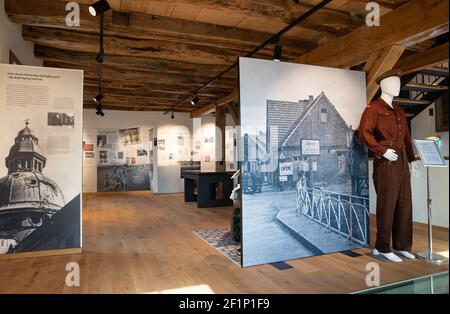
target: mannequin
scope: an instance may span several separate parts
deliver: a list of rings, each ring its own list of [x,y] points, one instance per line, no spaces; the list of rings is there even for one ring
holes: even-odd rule
[[[397,76],[390,76],[380,81],[380,88],[382,92],[380,98],[384,100],[391,108],[393,108],[392,101],[393,103],[393,98],[399,96],[400,92],[401,84],[401,79]],[[418,165],[416,161],[410,162],[410,170],[413,178],[420,178],[420,173]],[[393,149],[388,149],[383,157],[391,161],[395,161],[398,159],[398,155],[396,153]]]
[[[414,255],[410,253],[412,242],[412,202],[410,176],[417,177],[419,173],[414,154],[405,114],[402,108],[393,104],[393,98],[399,95],[401,86],[400,75],[399,71],[391,71],[382,75],[377,81],[381,88],[382,94],[380,98],[368,104],[362,116],[359,130],[361,141],[375,154],[373,179],[377,197],[377,239],[373,254],[382,256],[390,261],[397,262],[403,261],[399,256],[406,258],[413,259]],[[394,251],[390,247],[391,234]]]

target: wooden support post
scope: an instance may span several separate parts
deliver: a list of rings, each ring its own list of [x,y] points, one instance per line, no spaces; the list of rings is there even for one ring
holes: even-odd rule
[[[235,125],[236,126],[240,124],[239,117],[238,108],[238,104],[236,104],[230,103],[226,105],[226,107],[232,118]]]
[[[216,159],[215,157],[216,163],[216,171],[225,171],[225,137],[226,115],[226,108],[222,106],[216,108],[215,116],[216,132]]]

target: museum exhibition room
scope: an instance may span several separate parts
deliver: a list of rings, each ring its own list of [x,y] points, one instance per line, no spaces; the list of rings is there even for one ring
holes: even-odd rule
[[[272,296],[307,294],[448,294],[449,216],[449,83],[449,0],[237,0],[219,1],[185,0],[0,0],[0,295],[34,294],[173,295],[169,306],[180,309],[276,309]],[[234,295],[234,299],[222,298],[222,303],[213,303],[214,295]]]

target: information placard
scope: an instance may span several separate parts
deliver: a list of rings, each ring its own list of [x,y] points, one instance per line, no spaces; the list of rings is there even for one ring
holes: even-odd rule
[[[446,167],[446,164],[440,152],[436,142],[431,140],[420,140],[414,139],[415,144],[421,158],[422,162],[425,167]]]

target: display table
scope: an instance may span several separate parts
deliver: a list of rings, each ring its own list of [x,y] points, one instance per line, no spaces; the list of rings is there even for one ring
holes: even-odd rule
[[[188,171],[183,171],[184,180],[185,202],[197,202],[198,208],[226,206],[233,206],[233,201],[229,198],[233,189],[233,182],[231,178],[234,172],[203,172],[196,170]],[[197,194],[195,194],[195,189],[197,186]]]

